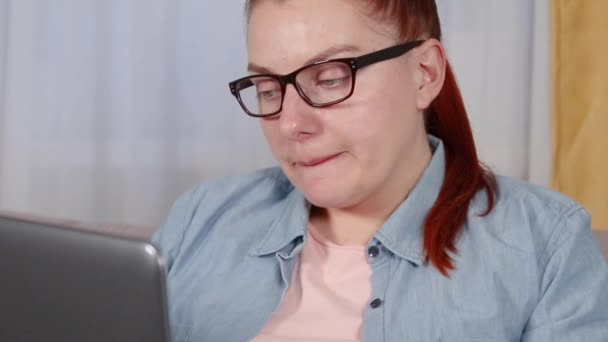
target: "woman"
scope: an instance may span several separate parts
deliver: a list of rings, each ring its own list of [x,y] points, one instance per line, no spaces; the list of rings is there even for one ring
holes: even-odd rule
[[[608,268],[589,232],[589,217],[583,208],[564,196],[490,173],[479,164],[463,102],[443,50],[436,6],[434,0],[254,0],[247,2],[249,76],[230,83],[230,89],[248,115],[257,117],[270,147],[280,166],[241,177],[228,178],[206,183],[180,198],[154,239],[167,259],[170,316],[174,341],[608,341]]]

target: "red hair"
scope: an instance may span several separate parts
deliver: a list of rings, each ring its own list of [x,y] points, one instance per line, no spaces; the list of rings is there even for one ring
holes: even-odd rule
[[[448,253],[457,253],[456,241],[466,222],[470,203],[479,191],[486,191],[488,205],[487,210],[479,215],[485,216],[490,213],[494,206],[497,189],[495,176],[478,159],[472,132],[462,97],[454,75],[448,62],[443,88],[425,112],[425,121],[427,133],[435,136],[442,140],[445,150],[445,177],[437,199],[424,220],[423,246],[428,260],[445,276],[449,276],[449,271],[454,269],[453,260]],[[365,0],[369,6],[369,14],[375,17],[381,22],[387,22],[398,27],[399,39],[404,42],[409,40],[434,38],[440,41],[442,36],[440,22],[435,0]],[[248,13],[251,8],[252,0],[248,0],[245,5]]]

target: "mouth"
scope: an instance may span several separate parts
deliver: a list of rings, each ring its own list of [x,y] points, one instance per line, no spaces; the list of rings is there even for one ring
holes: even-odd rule
[[[297,166],[304,167],[311,167],[318,166],[322,164],[326,163],[336,158],[343,153],[338,153],[336,154],[322,157],[318,158],[309,159],[295,162],[296,167]]]

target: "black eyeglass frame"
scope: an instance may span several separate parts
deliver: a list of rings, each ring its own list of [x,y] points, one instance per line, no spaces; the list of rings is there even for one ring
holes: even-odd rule
[[[286,75],[266,74],[259,74],[243,77],[229,83],[229,87],[231,92],[247,115],[260,118],[273,116],[281,112],[287,85],[292,84],[302,99],[311,106],[317,108],[330,106],[344,101],[351,97],[354,91],[357,70],[376,63],[392,59],[401,56],[424,43],[424,40],[415,40],[372,52],[358,57],[333,59],[321,61],[304,66]],[[297,75],[302,71],[311,67],[329,63],[337,63],[335,62],[347,64],[351,72],[352,82],[350,92],[344,97],[340,99],[326,103],[316,103],[309,99],[308,97],[296,82]],[[240,93],[237,89],[237,85],[241,82],[263,77],[266,78],[273,78],[277,80],[281,87],[281,104],[277,111],[267,114],[257,114],[250,112],[241,98]]]

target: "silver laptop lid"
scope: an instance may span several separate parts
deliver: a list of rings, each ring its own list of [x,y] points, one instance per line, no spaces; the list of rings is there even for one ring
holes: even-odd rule
[[[167,318],[164,269],[162,260],[154,247],[148,242],[11,219],[0,217],[0,341],[19,342],[55,341],[68,342],[74,341],[101,342],[124,341],[169,342]]]

